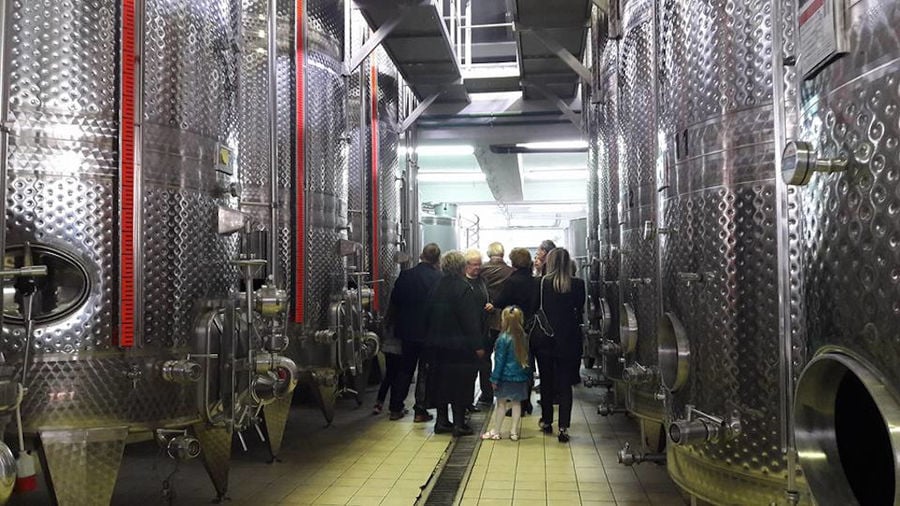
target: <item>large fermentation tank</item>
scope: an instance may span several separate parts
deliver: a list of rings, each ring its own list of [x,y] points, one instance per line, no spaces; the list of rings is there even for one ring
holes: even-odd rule
[[[595,42],[595,76],[597,80],[593,129],[590,139],[591,149],[595,150],[598,191],[598,258],[596,263],[600,272],[597,289],[596,312],[601,317],[600,328],[607,352],[603,354],[603,369],[605,377],[619,381],[622,376],[621,365],[619,361],[621,345],[619,337],[620,288],[619,271],[620,220],[619,215],[620,190],[619,186],[617,122],[618,112],[618,73],[619,45],[610,32],[610,13],[605,13],[597,20]]]
[[[421,218],[422,234],[422,240],[423,244],[434,243],[438,245],[443,252],[459,249],[459,244],[458,205],[450,203],[439,203],[434,205],[431,213],[423,213]]]
[[[373,279],[377,281],[375,285],[375,310],[383,315],[386,311],[394,281],[399,274],[399,264],[401,249],[401,212],[400,203],[401,179],[399,159],[400,134],[398,130],[400,111],[400,79],[398,71],[384,49],[378,49],[375,54],[375,83],[372,107],[376,123],[377,141],[377,164],[373,166],[370,196],[375,202],[371,215],[373,225],[371,230],[378,233],[371,239],[373,257],[378,270],[373,270]]]
[[[647,0],[629,0],[623,7],[623,37],[619,44],[618,77],[618,137],[621,143],[618,149],[621,213],[620,220],[620,269],[621,304],[619,312],[620,336],[627,363],[624,375],[628,385],[628,410],[647,421],[645,429],[656,428],[663,419],[663,405],[657,398],[658,382],[654,370],[657,360],[657,325],[659,310],[657,235],[646,232],[648,223],[652,228],[658,223],[657,212],[658,207],[656,161],[657,132],[656,125],[656,71],[654,2]],[[645,434],[645,443],[652,447],[659,446],[660,434],[649,429]]]
[[[668,470],[675,481],[694,496],[718,503],[769,503],[784,494],[788,473],[782,449],[781,392],[779,387],[778,294],[775,158],[772,75],[771,8],[762,2],[740,1],[728,5],[696,0],[664,0],[660,5],[659,49],[660,129],[666,143],[661,147],[661,218],[666,233],[660,234],[662,315],[659,321],[659,365],[663,384],[670,390],[667,415],[669,426]],[[721,433],[696,437],[694,430],[710,421],[704,414],[726,421]]]
[[[24,278],[5,286],[2,354],[17,371],[5,379],[24,382],[27,390],[21,405],[25,433],[39,435],[58,501],[78,505],[109,500],[126,437],[160,428],[183,427],[200,419],[195,386],[165,380],[161,370],[165,360],[184,359],[191,350],[194,318],[206,300],[221,298],[238,283],[238,270],[229,263],[239,251],[237,237],[217,234],[218,207],[235,208],[238,200],[226,190],[239,178],[233,156],[238,148],[236,112],[239,2],[226,0],[199,2],[146,0],[141,24],[121,13],[118,2],[6,3],[4,42],[10,129],[6,187],[6,266],[47,265],[49,275],[31,284]],[[120,66],[129,56],[119,44],[120,38],[140,41],[138,67]],[[33,336],[25,334],[25,292],[34,287]],[[93,478],[86,483],[78,473],[90,465]],[[134,105],[133,116],[124,112],[122,102]]]
[[[900,447],[896,431],[900,409],[900,348],[897,344],[900,315],[900,170],[898,159],[900,92],[900,9],[894,0],[866,0],[837,4],[845,15],[846,54],[800,86],[799,142],[788,145],[782,167],[786,180],[799,185],[791,187],[798,225],[790,229],[789,244],[800,248],[787,251],[795,281],[790,296],[803,310],[795,313],[808,338],[808,362],[798,382],[794,407],[794,431],[800,463],[818,504],[896,504],[900,499],[897,488]],[[820,169],[831,168],[835,173],[809,173],[808,179],[801,176],[817,162]],[[788,120],[787,137],[794,133]]]

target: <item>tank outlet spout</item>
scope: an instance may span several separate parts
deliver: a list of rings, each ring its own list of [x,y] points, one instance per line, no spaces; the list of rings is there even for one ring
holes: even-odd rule
[[[182,384],[195,383],[200,380],[202,373],[202,369],[199,363],[186,359],[181,360],[170,360],[163,363],[161,371],[163,379],[170,382]]]
[[[737,415],[727,418],[720,418],[704,414],[688,406],[688,418],[670,423],[667,430],[669,438],[676,446],[692,446],[729,441],[735,439],[741,432],[741,422]],[[695,418],[691,419],[692,414],[699,415]]]
[[[255,360],[256,373],[268,377],[260,384],[272,389],[271,394],[276,399],[282,398],[292,393],[298,383],[299,371],[295,362],[291,359],[282,355],[273,353],[261,353],[256,355]],[[274,379],[274,383],[270,384],[268,379]]]
[[[628,383],[635,385],[651,383],[657,379],[657,372],[652,368],[643,366],[637,363],[634,363],[624,368],[623,373],[623,379]]]
[[[617,453],[618,462],[626,466],[631,466],[645,462],[664,463],[666,462],[666,457],[665,453],[646,453],[633,450],[628,442],[626,442],[622,449],[620,449]]]
[[[600,402],[597,409],[597,413],[601,416],[607,416],[619,413],[626,413],[627,409],[616,405],[615,395],[611,391],[607,391],[601,398]]]
[[[174,460],[190,460],[199,456],[201,452],[201,445],[198,439],[188,434],[186,430],[157,429],[156,434],[156,438],[161,447],[165,450],[168,457]]]

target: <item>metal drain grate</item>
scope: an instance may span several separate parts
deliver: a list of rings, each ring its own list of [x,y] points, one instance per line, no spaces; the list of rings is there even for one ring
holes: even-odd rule
[[[472,413],[469,418],[469,424],[475,430],[473,435],[455,439],[449,448],[443,464],[435,481],[424,502],[419,503],[428,506],[452,506],[455,502],[456,496],[461,491],[461,486],[467,479],[476,454],[481,444],[480,436],[493,409],[484,408],[481,412]]]

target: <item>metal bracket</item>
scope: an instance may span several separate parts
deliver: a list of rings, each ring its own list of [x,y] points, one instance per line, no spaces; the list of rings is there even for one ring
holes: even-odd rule
[[[405,10],[400,14],[390,19],[375,31],[369,39],[360,47],[359,51],[354,54],[344,70],[344,75],[349,75],[358,68],[367,57],[384,41],[403,20],[410,10]]]
[[[443,90],[429,96],[419,104],[399,126],[399,133],[404,132],[415,123],[418,119],[427,109],[443,92]]]
[[[517,31],[529,32],[544,46],[559,58],[576,73],[588,84],[592,84],[592,72],[586,67],[572,54],[545,31],[538,28],[530,28],[520,25],[516,26]]]
[[[548,100],[554,103],[559,110],[565,115],[568,120],[572,123],[580,130],[582,129],[582,120],[580,114],[574,111],[560,98],[541,84],[538,84],[532,81],[523,80],[522,84],[533,87]]]

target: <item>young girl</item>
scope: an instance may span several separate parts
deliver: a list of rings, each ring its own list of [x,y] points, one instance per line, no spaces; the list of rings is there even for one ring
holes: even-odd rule
[[[521,401],[529,398],[528,384],[532,374],[529,367],[528,352],[529,348],[525,331],[523,311],[517,306],[509,306],[501,313],[501,333],[495,344],[494,366],[491,378],[497,402],[493,418],[493,429],[483,434],[482,439],[499,440],[501,427],[507,408],[512,410],[512,420],[510,439],[514,441],[519,439],[518,431],[521,414]]]

